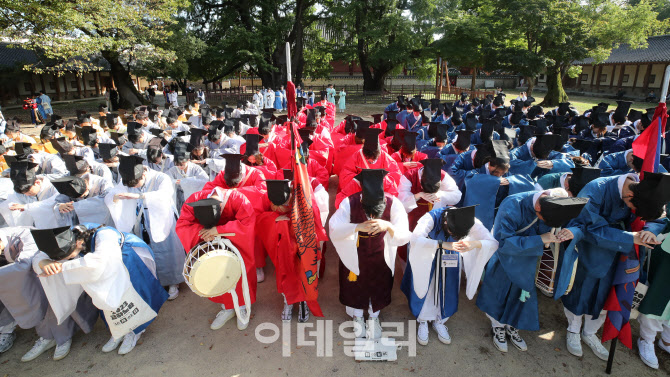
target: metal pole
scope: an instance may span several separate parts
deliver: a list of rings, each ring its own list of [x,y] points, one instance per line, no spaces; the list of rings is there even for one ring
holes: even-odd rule
[[[668,87],[670,83],[670,65],[666,67],[664,77],[662,90],[662,94],[660,98],[660,102],[665,102],[666,97],[668,92]]]
[[[287,75],[287,82],[290,81],[291,81],[291,73],[292,75],[291,68],[291,63],[290,46],[289,42],[286,42],[286,55]]]

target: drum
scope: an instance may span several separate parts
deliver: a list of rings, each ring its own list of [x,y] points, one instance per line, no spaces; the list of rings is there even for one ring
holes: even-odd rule
[[[562,273],[560,261],[560,244],[552,243],[549,247],[545,247],[542,254],[539,259],[536,274],[536,287],[545,295],[549,297],[554,297],[555,290],[554,287],[556,280],[559,274]],[[571,275],[569,286],[564,293],[565,295],[571,291],[575,278],[577,267],[577,259],[572,267],[572,271],[568,271]]]
[[[235,250],[233,245],[228,242],[224,242],[221,237],[209,242],[202,242],[192,248],[185,262],[183,273],[186,284],[190,287],[193,292],[202,297],[216,297],[235,290],[237,283],[245,272],[244,268],[240,262],[239,252]]]

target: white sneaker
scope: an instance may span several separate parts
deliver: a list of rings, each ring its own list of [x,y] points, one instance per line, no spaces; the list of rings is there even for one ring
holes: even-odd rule
[[[433,328],[438,334],[438,339],[444,344],[450,344],[451,342],[451,338],[449,334],[448,329],[443,323],[434,320],[433,324]]]
[[[106,353],[111,352],[117,349],[123,340],[123,338],[116,340],[115,341],[114,337],[111,337],[109,341],[102,347],[102,352]]]
[[[517,329],[511,326],[506,325],[505,328],[506,333],[509,338],[512,342],[512,344],[516,347],[521,351],[527,351],[527,345],[526,343],[520,335]]]
[[[9,350],[13,345],[14,341],[16,337],[15,333],[11,332],[13,333],[4,334],[0,334],[0,353],[3,353]]]
[[[509,351],[508,350],[506,339],[505,331],[504,327],[492,327],[493,341],[494,344],[496,348],[500,351],[505,353]]]
[[[235,316],[235,312],[234,309],[224,309],[217,313],[217,314],[210,327],[210,329],[215,330],[217,330],[224,326],[227,322],[229,320]]]
[[[122,343],[119,349],[118,354],[123,355],[127,354],[133,350],[138,340],[140,339],[141,335],[144,331],[140,332],[139,334],[135,334],[132,330],[131,332],[125,335]]]
[[[308,321],[309,320],[310,312],[306,302],[304,301],[299,303],[298,308],[299,308],[298,321],[300,323],[304,323]]]
[[[56,346],[53,359],[56,361],[60,360],[64,358],[69,354],[72,342],[70,338],[68,341],[61,345]]]
[[[427,345],[429,340],[429,332],[428,325],[426,321],[420,321],[419,324],[417,331],[417,342],[421,345]]]
[[[583,356],[583,352],[581,344],[581,337],[579,333],[575,333],[568,331],[567,333],[566,340],[567,350],[573,355],[579,357]]]
[[[370,318],[367,323],[367,328],[366,335],[368,339],[380,339],[382,335],[382,328],[378,317],[373,317],[375,318]]]
[[[660,348],[665,351],[665,352],[670,353],[670,345],[665,345],[662,339],[659,339],[658,344],[659,348]]]
[[[257,283],[260,283],[264,281],[265,280],[265,276],[263,268],[256,268],[257,278]]]
[[[595,334],[593,335],[587,336],[582,333],[581,336],[584,343],[589,346],[596,356],[602,360],[607,361],[609,356],[609,352],[602,344],[599,338]]]
[[[237,327],[240,331],[244,330],[248,327],[249,323],[248,321],[246,324],[242,323],[239,317],[237,319]],[[246,311],[247,311],[246,307],[240,307],[240,315],[242,316],[246,316]]]
[[[659,369],[659,363],[657,357],[655,353],[654,344],[646,341],[641,338],[639,338],[637,343],[640,357],[644,364],[648,366],[653,369]]]
[[[53,339],[48,340],[40,337],[31,349],[31,350],[26,353],[21,359],[22,362],[26,362],[34,360],[47,350],[56,346],[56,341]]]
[[[292,317],[293,306],[292,304],[290,305],[286,303],[284,303],[284,308],[282,312],[281,317],[282,321],[291,321]]]
[[[171,285],[169,286],[168,295],[168,300],[170,301],[174,300],[178,297],[179,293],[178,285]]]
[[[355,338],[363,338],[365,335],[365,322],[363,317],[355,317],[354,315],[352,322],[353,322],[354,332]]]

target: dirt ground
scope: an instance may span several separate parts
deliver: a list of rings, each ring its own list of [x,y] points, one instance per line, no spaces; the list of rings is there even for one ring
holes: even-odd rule
[[[411,356],[407,345],[398,351],[398,360],[394,362],[357,362],[343,351],[347,341],[338,331],[340,324],[347,320],[343,307],[338,300],[338,259],[332,244],[328,243],[325,275],[320,282],[320,303],[326,318],[318,319],[312,316],[306,325],[298,328],[296,308],[289,332],[283,332],[281,318],[282,300],[276,289],[274,269],[268,259],[265,282],[259,284],[256,304],[252,306],[252,321],[245,331],[238,331],[233,319],[220,330],[213,331],[208,327],[221,307],[192,293],[184,283],[180,287],[180,295],[175,301],[167,302],[133,351],[125,356],[101,353],[101,347],[109,339],[109,333],[100,320],[91,334],[76,333],[70,354],[62,361],[52,361],[53,349],[29,363],[20,363],[21,356],[30,349],[37,337],[34,330],[18,330],[14,348],[0,355],[0,376],[158,376],[315,376],[328,375],[351,376],[449,375],[478,376],[527,376],[546,375],[595,376],[604,375],[605,362],[600,360],[584,345],[584,357],[577,358],[569,354],[565,348],[566,320],[560,303],[540,295],[540,332],[521,331],[528,344],[529,352],[520,352],[509,344],[510,351],[504,355],[495,349],[490,336],[490,323],[479,309],[461,293],[460,309],[447,323],[452,339],[452,345],[441,344],[431,328],[429,346],[416,345],[416,356]],[[657,348],[661,367],[657,372],[645,366],[639,359],[636,346],[630,351],[619,344],[612,376],[667,376],[670,372],[670,355]],[[397,265],[392,304],[381,312],[382,322],[404,323],[405,333],[394,337],[400,341],[408,338],[408,325],[414,321],[400,288],[402,273]],[[332,335],[332,341],[324,341],[327,356],[318,356],[318,346],[298,342],[298,332],[308,341],[315,341],[314,331]],[[347,112],[366,115],[381,111],[381,105],[351,105]],[[256,339],[257,330],[266,339],[274,335],[272,330],[260,330],[274,325],[278,331],[277,340],[266,344]],[[330,182],[331,208],[332,214],[337,181],[333,175]],[[634,343],[639,332],[637,322],[633,321]],[[395,327],[385,327],[384,331],[393,331]]]

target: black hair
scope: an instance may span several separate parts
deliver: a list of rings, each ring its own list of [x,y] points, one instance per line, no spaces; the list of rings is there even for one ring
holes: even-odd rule
[[[148,147],[146,153],[147,157],[147,160],[152,163],[157,163],[158,158],[163,156],[161,149],[153,146]]]
[[[489,165],[495,168],[500,168],[509,171],[510,167],[510,166],[509,162],[505,159],[498,157],[493,157],[488,160]]]
[[[238,186],[242,181],[244,177],[244,175],[240,174],[239,174],[235,177],[231,177],[226,173],[224,171],[224,180],[226,184],[229,188],[234,188]]]
[[[579,184],[578,180],[571,177],[568,181],[568,188],[567,190],[575,197],[577,197],[579,193],[583,188],[586,185],[583,185]]]
[[[91,244],[93,237],[97,231],[101,228],[105,226],[104,224],[98,226],[94,228],[88,229],[83,225],[78,225],[73,227],[72,230],[75,236],[76,241],[80,240],[84,240],[84,246],[85,250],[80,253],[80,255],[85,254],[91,251],[93,245]],[[72,249],[69,254],[73,252],[76,245],[74,241]]]
[[[375,160],[380,157],[381,153],[380,147],[374,151],[364,146],[362,149],[363,154],[365,158]]]
[[[22,184],[18,184],[18,186],[16,182],[14,182],[14,190],[15,192],[20,194],[24,194],[30,190],[33,187],[35,183],[33,182],[32,184],[26,183]]]
[[[386,208],[386,201],[383,201],[379,203],[371,206],[372,205],[367,205],[363,203],[361,203],[361,205],[366,215],[372,218],[377,219],[381,218]]]
[[[580,156],[570,156],[570,158],[577,168],[578,167],[590,167],[588,160]]]
[[[243,164],[250,166],[260,166],[264,165],[263,160],[264,155],[260,152],[256,153],[258,154],[252,155],[255,157],[255,161],[257,161],[253,164],[248,161],[248,157],[250,157],[251,156],[246,156],[242,161]]]
[[[126,180],[126,179],[122,177],[122,184],[127,187],[129,188],[133,188],[137,186],[139,183],[141,179]]]
[[[633,194],[630,202],[636,207],[635,215],[640,217],[646,221],[651,221],[660,218],[663,214],[665,203],[660,202],[654,197],[650,197],[640,191],[640,184],[636,182],[630,184],[629,188]]]
[[[128,141],[134,144],[140,142],[141,134],[135,134],[131,135],[128,135]]]

